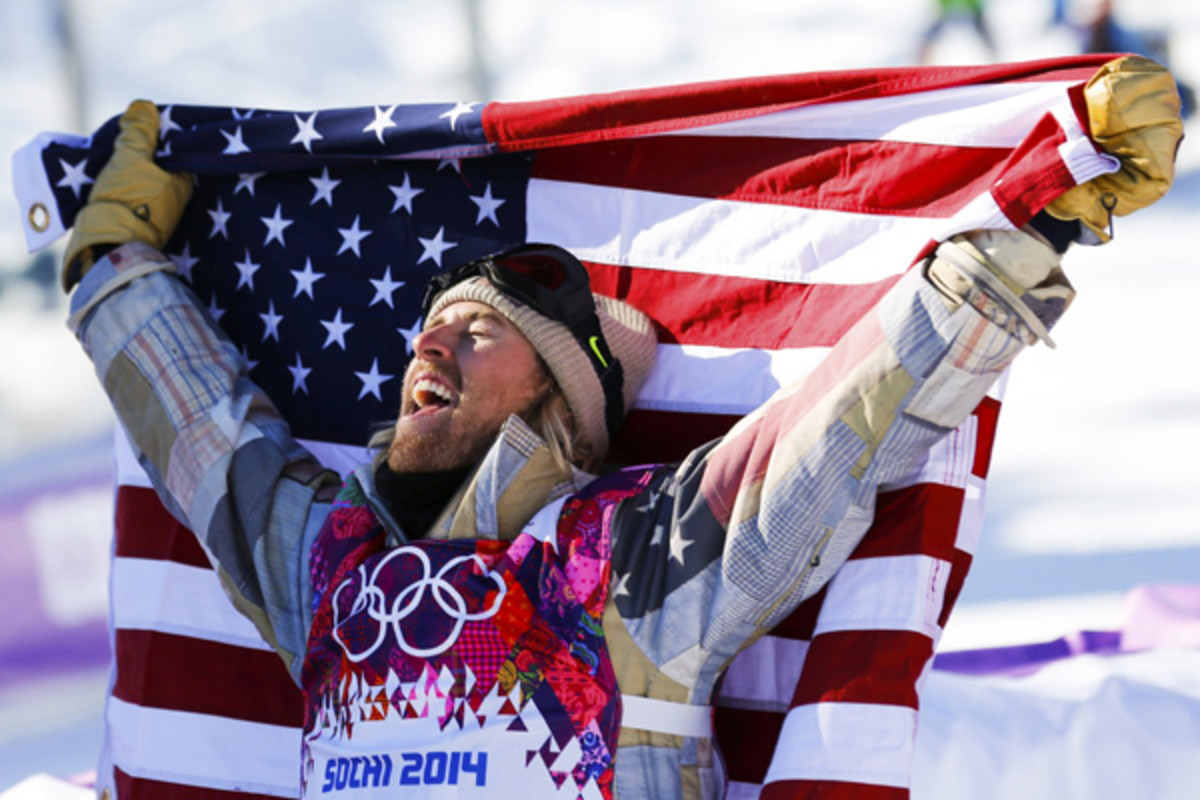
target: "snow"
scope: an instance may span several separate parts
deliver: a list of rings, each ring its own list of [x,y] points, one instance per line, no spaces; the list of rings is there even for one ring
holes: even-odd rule
[[[538,98],[753,75],[911,63],[933,4],[917,0],[764,0],[735,4],[712,0],[518,0],[431,3],[414,0],[362,0],[353,4],[298,0],[200,0],[184,4],[129,0],[47,3],[40,0],[5,0],[0,9],[0,151],[11,153],[40,130],[89,131],[138,96],[163,101],[303,109],[399,102]],[[1117,222],[1115,241],[1107,247],[1072,252],[1066,265],[1080,298],[1055,333],[1058,350],[1038,349],[1026,355],[1010,378],[992,468],[984,534],[971,575],[942,643],[951,649],[1050,639],[1075,630],[1116,628],[1124,593],[1145,583],[1196,583],[1200,570],[1200,376],[1191,348],[1200,268],[1189,234],[1200,209],[1200,144],[1185,140],[1176,187],[1155,209]],[[109,428],[107,404],[63,323],[65,302],[12,279],[27,266],[15,201],[7,190],[0,197],[0,466],[48,443],[68,444]],[[90,767],[98,738],[101,678],[92,675],[71,686],[56,685],[0,697],[0,789],[39,767],[64,776]],[[1050,0],[1005,0],[988,8],[1002,59],[1015,60],[1073,52],[1075,35],[1048,27]],[[1193,0],[1147,0],[1117,7],[1136,26],[1169,28],[1176,74],[1194,85],[1200,81],[1200,5]],[[83,108],[72,107],[52,10],[69,7],[79,50]],[[968,29],[951,29],[934,54],[942,62],[979,62],[985,57]],[[487,81],[475,79],[467,35],[470,7],[479,13]],[[1072,19],[1085,19],[1093,0],[1070,3]],[[8,159],[1,159],[0,184],[12,185]],[[44,723],[33,735],[27,726],[33,716]],[[41,705],[49,697],[68,697],[73,701]]]

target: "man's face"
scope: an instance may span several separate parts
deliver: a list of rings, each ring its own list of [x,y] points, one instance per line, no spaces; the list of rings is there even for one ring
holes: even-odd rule
[[[485,304],[464,300],[448,306],[427,322],[424,332],[414,342],[414,358],[406,371],[399,418],[387,458],[388,466],[397,473],[454,469],[478,462],[487,451],[504,422],[511,415],[529,411],[551,387],[532,346],[512,323]]]

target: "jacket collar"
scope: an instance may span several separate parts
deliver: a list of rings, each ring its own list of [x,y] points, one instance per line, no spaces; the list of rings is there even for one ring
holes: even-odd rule
[[[585,486],[594,476],[575,468],[567,475],[556,464],[545,441],[517,416],[510,416],[477,469],[452,498],[426,535],[426,539],[487,539],[510,540],[516,537],[535,513],[548,503]],[[353,473],[362,486],[372,510],[388,531],[390,544],[400,544],[408,540],[377,494],[372,466],[364,463]]]

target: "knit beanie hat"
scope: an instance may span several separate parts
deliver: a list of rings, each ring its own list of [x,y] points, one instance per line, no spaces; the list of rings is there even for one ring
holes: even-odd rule
[[[534,309],[504,294],[483,277],[475,277],[455,284],[438,295],[426,315],[426,320],[432,319],[444,308],[455,302],[474,301],[488,305],[514,324],[546,364],[562,392],[581,436],[589,447],[594,458],[601,458],[609,447],[604,390],[592,364],[575,337],[565,324],[545,317]],[[649,318],[631,305],[615,299],[592,293],[603,334],[611,352],[621,363],[624,375],[622,390],[626,414],[653,366],[656,352],[656,336]]]

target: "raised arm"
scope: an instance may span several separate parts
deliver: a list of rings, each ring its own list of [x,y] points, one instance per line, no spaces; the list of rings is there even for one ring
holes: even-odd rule
[[[164,505],[197,536],[234,602],[278,651],[296,677],[302,660],[309,622],[308,551],[339,482],[295,442],[267,396],[246,376],[245,361],[207,314],[191,290],[175,277],[173,263],[160,252],[178,221],[191,192],[191,177],[167,173],[153,163],[159,116],[154,104],[138,100],[124,113],[113,156],[97,178],[87,206],[79,213],[67,251],[63,282],[73,292],[71,322]]]
[[[977,231],[942,242],[934,257],[912,269],[804,380],[783,388],[718,441],[693,453],[677,470],[662,473],[641,502],[627,502],[619,514],[614,557],[615,605],[625,628],[646,657],[636,668],[654,675],[671,699],[704,703],[729,658],[827,583],[871,525],[877,487],[908,475],[923,462],[930,447],[965,419],[1020,351],[1048,334],[1074,295],[1058,263],[1070,240],[1106,238],[1110,213],[1129,213],[1160,198],[1172,181],[1175,150],[1182,132],[1171,75],[1146,59],[1118,59],[1098,73],[1086,89],[1092,136],[1120,160],[1120,170],[1070,191],[1051,209],[1062,226],[1044,217],[1022,230]]]

